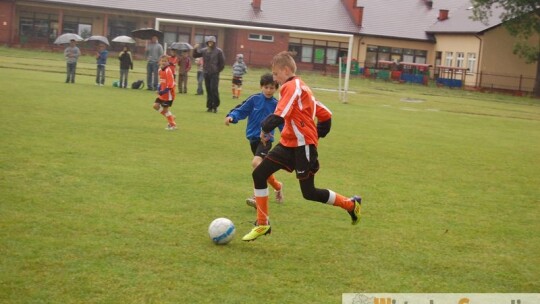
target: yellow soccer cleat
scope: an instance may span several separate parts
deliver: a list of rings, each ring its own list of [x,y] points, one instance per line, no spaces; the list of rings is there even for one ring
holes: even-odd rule
[[[361,212],[361,197],[357,196],[353,196],[350,200],[354,202],[354,208],[352,211],[348,211],[349,215],[350,215],[352,220],[351,224],[354,225],[358,224],[360,222]]]
[[[255,226],[251,231],[251,232],[245,235],[242,239],[244,241],[253,241],[259,237],[265,235],[270,234],[271,232],[271,226],[269,225],[258,225],[260,226]]]

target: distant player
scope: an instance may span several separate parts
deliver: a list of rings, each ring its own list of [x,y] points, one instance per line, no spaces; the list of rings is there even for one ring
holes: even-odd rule
[[[154,103],[153,108],[161,114],[167,119],[168,123],[166,130],[176,130],[177,128],[175,120],[175,117],[169,110],[172,105],[175,98],[175,80],[169,62],[169,56],[165,55],[162,55],[159,60],[160,67],[159,72],[159,83],[157,87],[157,91],[158,95]]]

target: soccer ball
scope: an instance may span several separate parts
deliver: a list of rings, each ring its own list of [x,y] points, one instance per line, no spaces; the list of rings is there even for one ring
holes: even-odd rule
[[[235,232],[235,227],[232,221],[226,218],[218,218],[213,220],[210,225],[208,229],[209,236],[212,241],[216,244],[223,245],[228,243],[234,238]]]

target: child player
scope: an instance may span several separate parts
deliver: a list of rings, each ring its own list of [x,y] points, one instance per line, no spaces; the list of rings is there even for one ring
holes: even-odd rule
[[[361,199],[358,195],[348,198],[331,190],[315,188],[314,177],[319,168],[317,149],[318,138],[326,136],[330,130],[331,124],[331,111],[315,99],[309,87],[296,74],[296,63],[289,52],[283,51],[274,56],[271,63],[273,77],[281,86],[281,95],[274,113],[266,118],[262,123],[262,130],[260,136],[262,142],[267,143],[272,136],[270,132],[279,125],[284,124],[279,143],[275,146],[252,173],[257,210],[257,225],[241,239],[245,241],[252,241],[271,232],[268,208],[268,195],[267,178],[282,168],[290,172],[295,170],[302,194],[305,199],[339,207],[347,211],[351,218],[353,226],[360,221]],[[313,120],[317,117],[317,123]]]
[[[243,75],[247,73],[247,65],[245,64],[243,54],[237,54],[236,57],[236,61],[233,65],[232,68],[233,72],[232,85],[232,94],[233,94],[232,98],[237,100],[240,96],[242,89],[243,79]]]
[[[166,130],[176,130],[175,116],[168,110],[172,106],[175,96],[175,79],[169,63],[169,59],[167,55],[162,55],[159,62],[160,66],[159,73],[159,84],[157,90],[158,96],[154,103],[153,108],[161,114],[167,119],[168,123]]]
[[[277,102],[273,95],[277,89],[279,85],[273,80],[273,76],[269,73],[262,75],[260,80],[261,92],[250,96],[242,103],[238,105],[228,113],[225,119],[225,125],[229,126],[230,123],[236,124],[247,117],[246,136],[250,143],[251,150],[254,156],[252,160],[252,166],[254,169],[259,165],[270,150],[272,145],[273,138],[264,146],[260,139],[261,123],[266,117],[274,112],[276,108]],[[276,202],[283,203],[283,186],[281,182],[277,181],[274,175],[270,175],[266,181],[274,188]],[[248,205],[256,208],[256,203],[254,198],[249,198],[245,201]],[[270,131],[273,137],[273,130]]]

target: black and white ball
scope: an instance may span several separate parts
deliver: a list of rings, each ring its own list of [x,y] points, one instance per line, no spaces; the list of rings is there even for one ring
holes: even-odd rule
[[[216,244],[223,245],[229,243],[234,237],[236,230],[234,225],[232,221],[226,218],[218,218],[213,220],[210,225],[208,229],[209,236],[212,241]]]

